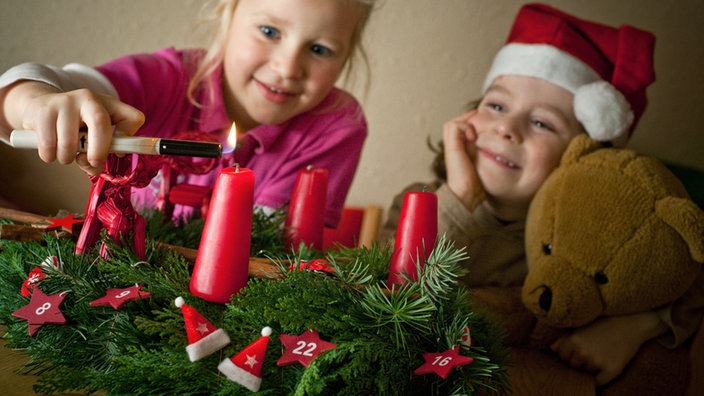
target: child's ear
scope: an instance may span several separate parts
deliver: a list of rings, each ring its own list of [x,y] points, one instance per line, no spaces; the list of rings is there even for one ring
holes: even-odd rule
[[[575,163],[577,163],[581,157],[599,149],[603,148],[602,143],[592,139],[587,134],[579,134],[571,140],[561,159],[561,165],[565,165]]]

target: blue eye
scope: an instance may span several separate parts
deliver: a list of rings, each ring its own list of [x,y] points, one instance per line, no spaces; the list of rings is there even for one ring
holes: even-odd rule
[[[493,103],[488,103],[486,106],[495,111],[501,111],[503,110],[503,106],[499,104]]]
[[[310,48],[312,52],[318,55],[325,56],[331,56],[335,53],[332,50],[322,45],[317,44],[313,44]]]
[[[259,28],[262,33],[267,37],[274,39],[279,37],[280,35],[279,30],[270,26],[260,26]]]
[[[533,120],[533,126],[534,124],[537,128],[544,129],[545,129],[549,131],[553,131],[554,129],[552,126],[542,121],[538,120]]]

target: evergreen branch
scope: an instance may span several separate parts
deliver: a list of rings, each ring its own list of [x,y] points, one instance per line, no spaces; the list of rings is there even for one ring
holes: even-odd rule
[[[385,327],[390,326],[394,329],[395,343],[398,348],[407,348],[406,340],[414,330],[423,334],[427,333],[431,321],[436,308],[431,299],[419,294],[419,289],[416,283],[409,283],[397,288],[392,288],[390,293],[385,293],[383,287],[367,287],[362,292],[363,298],[359,302],[360,307],[364,310],[364,315],[371,320],[370,325],[374,327]]]
[[[447,298],[457,286],[459,282],[459,278],[465,274],[467,270],[462,267],[461,262],[467,260],[468,256],[464,248],[458,250],[454,248],[454,243],[443,235],[437,241],[434,248],[423,266],[416,265],[418,276],[418,282],[422,285],[421,292],[436,301]]]

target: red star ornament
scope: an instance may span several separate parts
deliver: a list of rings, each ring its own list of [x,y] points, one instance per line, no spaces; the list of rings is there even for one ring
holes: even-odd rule
[[[57,228],[62,228],[69,232],[73,232],[73,225],[78,223],[82,223],[84,220],[74,218],[74,214],[73,213],[61,218],[47,218],[52,223],[46,227],[45,226],[45,230],[49,230]]]
[[[59,308],[66,295],[66,292],[59,293],[51,295],[47,295],[38,288],[34,288],[29,304],[13,312],[12,315],[18,318],[27,320],[29,335],[34,336],[43,324],[66,324],[66,319]]]
[[[460,348],[454,347],[441,353],[424,353],[423,356],[426,362],[414,371],[414,374],[418,375],[431,373],[435,373],[444,379],[448,377],[453,368],[457,366],[467,365],[473,362],[473,358],[460,355],[459,356]]]
[[[286,348],[286,352],[283,355],[277,362],[278,367],[291,364],[298,362],[307,368],[311,361],[324,351],[336,348],[336,344],[331,343],[321,340],[319,334],[316,330],[309,329],[297,336],[293,335],[281,334],[280,339],[282,343]]]
[[[127,301],[136,300],[150,297],[150,293],[141,291],[142,285],[136,285],[126,288],[111,288],[106,291],[106,295],[89,303],[90,307],[111,305],[116,310],[120,309]]]

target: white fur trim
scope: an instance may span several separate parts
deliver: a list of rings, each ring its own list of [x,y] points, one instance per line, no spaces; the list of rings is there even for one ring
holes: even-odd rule
[[[230,339],[226,332],[222,329],[218,329],[194,343],[187,345],[186,350],[191,362],[194,362],[219,350],[230,343]]]
[[[583,125],[590,137],[598,141],[616,141],[627,134],[627,130],[632,124],[634,116],[629,103],[623,95],[606,80],[582,86],[575,92],[573,105],[576,118]]]
[[[548,81],[564,88],[573,93],[583,85],[602,80],[600,76],[589,66],[577,58],[550,45],[544,44],[532,44],[512,43],[506,45],[497,53],[483,86],[483,93],[488,89],[496,77],[503,75],[519,75],[539,78]]]
[[[224,359],[218,366],[218,370],[224,374],[228,379],[241,385],[254,392],[258,391],[261,385],[262,379],[251,373],[237,366],[229,359]]]

